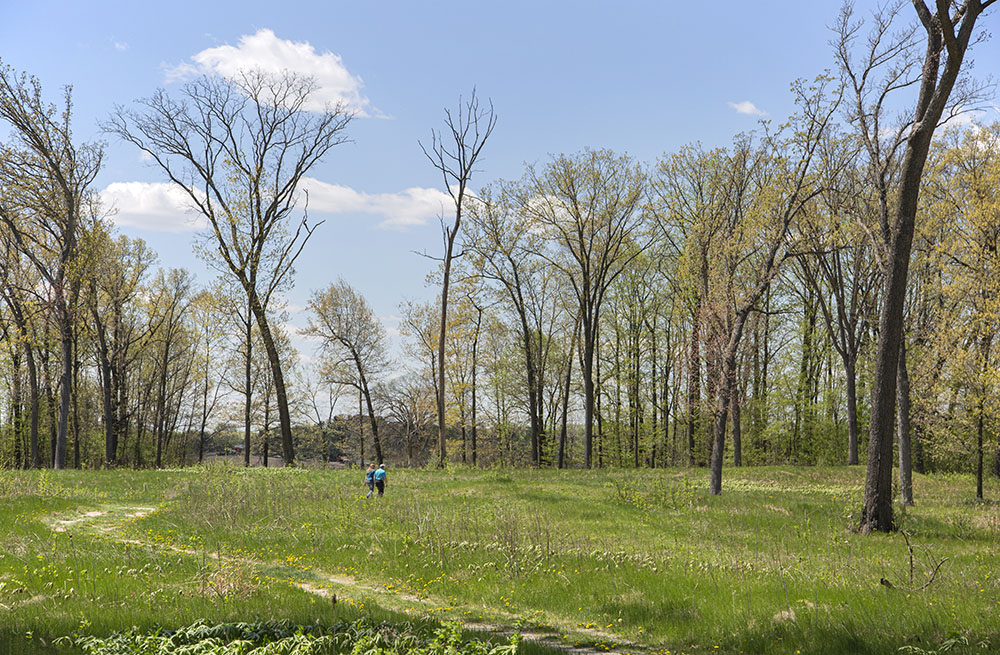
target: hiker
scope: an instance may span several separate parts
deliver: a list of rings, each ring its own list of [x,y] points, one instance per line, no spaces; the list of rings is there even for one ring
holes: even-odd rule
[[[368,468],[365,475],[365,483],[368,488],[368,492],[366,498],[370,498],[374,492],[375,480],[374,476],[375,472],[375,466],[373,462]]]
[[[378,491],[378,496],[383,496],[387,477],[384,464],[380,464],[377,470],[374,471],[374,482]]]

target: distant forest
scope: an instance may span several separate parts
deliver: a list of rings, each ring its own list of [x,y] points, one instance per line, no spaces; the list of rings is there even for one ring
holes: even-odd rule
[[[798,111],[714,148],[695,143],[648,162],[608,150],[586,149],[526,167],[521,178],[479,184],[478,158],[502,113],[473,94],[459,101],[424,150],[456,204],[442,220],[443,249],[432,280],[440,292],[434,300],[400,305],[405,356],[391,361],[386,331],[364,298],[342,279],[312,293],[305,332],[318,347],[306,364],[291,346],[282,298],[294,282],[294,263],[316,225],[307,222],[297,182],[321,158],[339,156],[353,116],[341,106],[318,112],[304,110],[313,87],[308,78],[248,71],[233,79],[205,77],[116,110],[104,124],[109,138],[130,142],[182,190],[208,225],[194,246],[220,277],[200,287],[186,270],[160,268],[149,243],[117,233],[92,184],[102,165],[102,144],[74,140],[70,90],[54,105],[38,80],[5,66],[0,69],[0,118],[9,129],[0,160],[0,466],[19,467],[185,466],[221,452],[276,461],[430,463],[572,467],[708,466],[715,448],[728,465],[860,463],[867,452],[880,348],[898,348],[895,369],[895,452],[921,471],[1000,471],[1000,342],[1000,125],[970,121],[990,89],[958,74],[970,36],[959,30],[937,46],[944,62],[927,78],[925,29],[918,23],[897,30],[894,14],[862,23],[846,8],[837,26],[830,74],[793,84]],[[879,346],[887,297],[901,288],[901,337]],[[898,218],[913,200],[912,249],[901,255]],[[915,150],[926,136],[927,148],[912,190]],[[903,263],[903,287],[889,280]]]

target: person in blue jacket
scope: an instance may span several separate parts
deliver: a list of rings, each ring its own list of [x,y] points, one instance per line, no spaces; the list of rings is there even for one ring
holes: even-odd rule
[[[378,468],[374,472],[374,481],[378,492],[378,496],[383,496],[387,478],[384,464],[380,464]]]
[[[374,476],[375,470],[375,466],[372,462],[368,468],[365,475],[365,483],[368,488],[367,498],[371,497],[374,491],[375,480]]]

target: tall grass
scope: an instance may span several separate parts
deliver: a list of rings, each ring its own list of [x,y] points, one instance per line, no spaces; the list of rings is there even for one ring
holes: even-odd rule
[[[853,533],[864,472],[856,468],[747,468],[729,471],[721,498],[706,494],[702,471],[674,470],[640,471],[392,471],[386,498],[365,500],[361,476],[352,471],[250,470],[213,467],[181,471],[0,474],[0,524],[13,527],[0,552],[22,552],[16,558],[0,555],[0,604],[14,585],[43,597],[34,604],[19,601],[4,629],[9,634],[68,634],[84,619],[97,635],[132,625],[185,624],[203,617],[223,621],[273,617],[302,622],[331,619],[326,602],[281,581],[292,576],[322,584],[328,576],[353,576],[378,603],[403,613],[552,627],[571,641],[619,646],[624,641],[670,652],[887,653],[905,645],[932,650],[953,636],[964,636],[978,653],[1000,649],[1000,506],[969,502],[974,482],[967,476],[916,476],[917,505],[900,518],[913,550],[900,534],[863,537]],[[75,557],[64,533],[52,533],[43,521],[47,513],[105,507],[111,517],[139,504],[157,509],[146,517],[118,519],[104,532],[74,536]],[[228,557],[257,568],[228,594],[212,591],[210,580]],[[214,579],[238,581],[242,564]]]

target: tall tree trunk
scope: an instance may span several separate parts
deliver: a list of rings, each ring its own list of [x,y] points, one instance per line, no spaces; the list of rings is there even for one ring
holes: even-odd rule
[[[64,305],[59,310],[60,318],[61,373],[60,380],[60,396],[58,420],[58,425],[54,447],[54,468],[63,470],[66,466],[67,442],[73,375],[73,329],[68,308]]]
[[[437,398],[438,428],[438,466],[443,468],[447,457],[445,401],[445,343],[447,328],[447,315],[453,245],[458,231],[461,217],[460,205],[453,230],[447,230],[446,249],[443,272],[439,334],[437,357],[437,369],[440,382]],[[535,440],[533,444],[533,451],[537,455],[537,434],[533,433]]]
[[[170,340],[169,334],[164,344],[163,355],[161,363],[161,367],[159,371],[159,388],[158,393],[155,425],[156,437],[156,444],[155,467],[158,469],[162,467],[162,458],[163,444],[166,427],[167,402],[166,393],[167,379],[169,372],[169,362]]]
[[[105,445],[105,463],[109,466],[115,465],[117,454],[117,427],[111,376],[111,365],[106,346],[102,343],[105,339],[100,335],[98,341],[98,354],[102,396],[102,404],[104,419]],[[98,327],[99,335],[103,332],[102,328]]]
[[[733,463],[735,467],[742,467],[742,442],[741,409],[739,385],[735,375],[731,379],[729,388],[730,400],[730,412],[733,429],[733,442],[734,452]]]
[[[250,304],[269,362],[274,388],[278,411],[282,453],[285,467],[294,466],[294,448],[291,429],[291,422],[285,382],[280,359],[265,312],[260,304],[255,292],[249,292]]]
[[[848,454],[848,465],[855,465],[859,463],[858,457],[859,441],[859,430],[857,406],[857,394],[856,353],[848,353],[843,356],[846,378],[846,395],[849,433]]]
[[[24,342],[25,355],[28,372],[29,390],[29,435],[30,467],[36,469],[42,466],[39,442],[40,394],[37,365],[32,347],[29,343]]]
[[[985,408],[985,394],[981,394],[977,410],[978,417],[977,422],[976,478],[976,495],[977,499],[983,499],[983,468],[984,458],[983,454],[984,436]]]
[[[577,349],[580,326],[579,317],[575,322],[569,350],[567,354],[567,367],[562,402],[562,411],[558,453],[557,468],[562,469],[565,465],[565,458],[567,437],[568,407],[572,374],[572,363]]]
[[[264,416],[264,424],[262,432],[262,463],[264,468],[269,467],[269,440],[268,440],[270,424],[270,399],[269,397],[265,399]]]
[[[596,387],[597,391],[595,400],[596,404],[596,419],[598,428],[597,433],[598,468],[602,468],[604,464],[603,456],[604,450],[604,428],[601,400],[602,379],[601,375],[600,358],[600,343],[597,341],[596,346],[597,351],[596,358]],[[581,358],[581,370],[583,367],[583,362]],[[583,351],[581,348],[581,356]]]
[[[731,394],[726,391],[735,385],[736,359],[735,348],[726,353],[723,365],[723,378],[720,391],[717,395],[714,415],[713,438],[710,465],[710,493],[714,495],[721,495],[722,468],[724,455],[726,427],[729,414],[729,404]]]
[[[689,354],[688,403],[688,464],[692,467],[695,463],[695,436],[698,425],[698,419],[700,396],[700,307],[697,303],[693,312]]]
[[[979,351],[982,362],[982,368],[980,372],[980,396],[978,409],[977,434],[977,465],[976,469],[977,487],[977,499],[983,499],[984,451],[985,418],[987,387],[986,378],[989,373],[990,354],[992,343],[992,334],[985,334],[980,338]]]
[[[654,313],[653,323],[650,329],[651,361],[650,371],[651,375],[650,386],[651,396],[650,400],[651,404],[651,449],[649,461],[649,466],[654,469],[657,464],[657,450],[656,445],[659,438],[659,413],[658,385],[657,338],[655,326],[656,322]],[[662,461],[663,456],[661,447],[660,458]],[[665,449],[665,440],[663,445]]]
[[[914,505],[912,483],[910,405],[910,386],[907,368],[905,338],[900,342],[900,349],[897,374],[897,403],[898,407],[897,426],[897,433],[899,460],[899,471],[901,499],[905,507]]]
[[[374,410],[369,387],[366,379],[362,374],[361,378],[362,390],[369,416],[369,420],[372,434],[376,457],[380,465],[384,462],[382,447],[378,431],[378,420]]]
[[[794,409],[794,425],[790,453],[794,463],[799,463],[799,448],[802,443],[811,439],[810,400],[812,361],[814,354],[813,340],[816,317],[812,294],[805,298],[803,305],[804,311],[799,372]]]
[[[78,388],[80,365],[78,353],[78,334],[74,330],[73,349],[73,386],[72,403],[73,425],[73,469],[80,469],[80,429]]]
[[[998,433],[998,441],[996,451],[994,455],[993,464],[993,476],[1000,478],[1000,433]]]
[[[589,315],[583,310],[583,326],[584,336],[583,353],[584,403],[585,419],[584,428],[585,468],[590,469],[592,465],[593,429],[595,390],[593,375],[596,336],[596,327],[594,323],[594,317]]]
[[[359,390],[358,403],[358,416],[359,438],[359,449],[360,461],[359,463],[363,468],[365,460],[364,424],[363,403],[363,390],[361,384],[360,377],[358,389]]]
[[[482,313],[482,309],[476,305],[477,313],[477,318],[472,349],[471,395],[471,462],[473,467],[477,466],[477,379],[478,357],[478,343],[480,335]]]
[[[11,345],[10,353],[12,374],[11,395],[11,407],[14,468],[19,469],[24,468],[22,445],[24,441],[23,400],[23,391],[21,363],[21,355],[16,345]]]
[[[244,406],[244,467],[250,467],[251,443],[252,381],[252,358],[253,346],[252,335],[253,321],[251,317],[250,304],[248,299],[246,322],[245,349],[246,358],[244,362],[245,401]]]
[[[209,384],[208,373],[206,369],[206,376],[203,393],[202,402],[202,414],[199,429],[198,454],[198,461],[200,465],[203,462],[208,410],[208,388]]]
[[[927,48],[921,74],[919,96],[903,159],[899,169],[899,184],[894,224],[882,226],[887,241],[885,286],[879,326],[879,338],[874,373],[868,461],[859,530],[866,534],[874,530],[888,532],[894,529],[892,499],[892,431],[895,410],[896,382],[908,272],[921,178],[934,131],[941,117],[959,73],[977,18],[984,8],[979,0],[969,0],[962,4],[954,20],[949,14],[952,3],[937,2],[938,13],[931,14],[922,0],[914,0],[914,7],[927,34]],[[939,74],[941,54],[947,52],[944,71]]]

